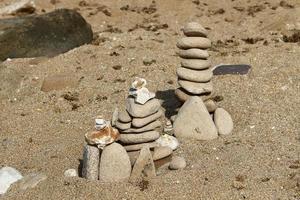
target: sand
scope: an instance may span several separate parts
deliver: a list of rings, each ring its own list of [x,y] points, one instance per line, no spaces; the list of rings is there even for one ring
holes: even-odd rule
[[[300,116],[300,53],[299,42],[286,42],[291,31],[300,21],[300,1],[292,0],[282,3],[278,0],[254,1],[238,0],[233,1],[217,0],[158,0],[151,6],[151,1],[142,0],[116,1],[103,0],[101,2],[94,0],[79,3],[79,0],[51,1],[37,0],[37,13],[49,12],[57,8],[69,8],[78,10],[92,26],[95,35],[100,35],[93,44],[85,45],[53,58],[14,59],[0,63],[0,162],[1,166],[15,167],[23,174],[34,172],[44,172],[49,178],[32,189],[21,192],[15,189],[10,190],[4,199],[173,199],[300,199]],[[84,134],[93,128],[94,118],[99,114],[109,119],[116,107],[124,108],[127,91],[135,76],[147,78],[149,90],[157,92],[157,97],[161,99],[168,118],[179,104],[173,92],[177,88],[176,70],[181,60],[176,56],[176,41],[182,36],[181,27],[188,21],[197,21],[209,30],[208,34],[213,43],[213,48],[209,51],[214,65],[222,63],[231,64],[250,64],[253,68],[248,75],[240,76],[236,75],[216,76],[212,79],[216,94],[224,98],[217,104],[231,113],[235,126],[232,134],[209,141],[180,140],[181,146],[174,154],[186,158],[187,166],[184,170],[174,171],[166,170],[152,180],[135,184],[124,183],[108,184],[77,178],[66,178],[63,174],[66,169],[79,167],[84,141]],[[80,77],[79,87],[47,92],[41,91],[41,86],[45,77],[58,74]],[[0,6],[11,1],[1,0]]]

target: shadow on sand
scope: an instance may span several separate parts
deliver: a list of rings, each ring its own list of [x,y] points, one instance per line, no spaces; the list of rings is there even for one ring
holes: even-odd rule
[[[166,111],[166,113],[165,114],[168,119],[172,116],[176,114],[177,114],[177,107],[178,109],[181,105],[181,102],[179,101],[175,95],[174,90],[175,89],[168,89],[170,90],[161,91],[157,91],[156,94],[156,98],[163,100],[162,106]]]

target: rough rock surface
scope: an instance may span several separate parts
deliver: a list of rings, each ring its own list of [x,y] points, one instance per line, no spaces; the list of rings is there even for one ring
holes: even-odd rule
[[[100,155],[99,149],[95,146],[92,146],[87,144],[87,145],[84,146],[83,155],[83,162],[82,173],[82,177],[83,177],[90,180],[98,180],[98,175]]]

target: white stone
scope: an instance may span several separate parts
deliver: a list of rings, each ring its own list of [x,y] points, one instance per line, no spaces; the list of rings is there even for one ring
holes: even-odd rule
[[[64,172],[64,176],[69,177],[78,177],[78,174],[76,169],[68,169]]]
[[[8,190],[11,185],[12,184],[23,178],[23,177],[20,172],[15,169],[11,167],[4,167],[0,169],[0,195],[3,194],[5,194],[7,190]]]
[[[170,147],[173,151],[177,149],[179,146],[179,141],[174,137],[167,134],[165,134],[161,136],[156,140],[156,143],[158,143],[158,145],[163,146]]]

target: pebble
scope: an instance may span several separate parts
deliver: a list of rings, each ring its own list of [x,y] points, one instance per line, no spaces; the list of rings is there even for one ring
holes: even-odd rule
[[[152,156],[154,161],[167,157],[171,155],[173,151],[170,147],[166,146],[158,146],[160,147],[155,147],[154,149],[153,156]]]
[[[19,180],[23,178],[23,177],[20,172],[15,169],[11,167],[4,167],[0,169],[0,195],[5,194],[11,185]]]
[[[67,88],[74,88],[78,86],[79,84],[79,78],[76,77],[76,76],[61,74],[57,75],[55,75],[46,77],[43,82],[42,85],[41,90],[44,92],[48,92],[54,90],[61,90]]]
[[[211,47],[211,42],[208,38],[202,37],[185,37],[183,38],[182,38],[178,41],[177,46],[178,48],[183,49],[197,48],[202,49],[206,49]]]
[[[178,53],[178,55],[182,58],[200,59],[207,59],[209,56],[209,54],[207,50],[204,50],[192,48],[192,49],[183,50],[179,50]]]
[[[160,121],[157,120],[141,128],[132,128],[122,131],[122,133],[140,133],[148,131],[153,130],[156,128],[161,127],[161,125],[162,125]]]
[[[174,137],[167,134],[165,134],[161,136],[154,142],[159,143],[157,144],[164,147],[168,147],[170,148],[174,151],[175,150],[179,147],[179,141]]]
[[[148,147],[143,147],[141,150],[139,155],[135,162],[130,178],[130,182],[135,182],[143,178],[144,177],[151,178],[156,176],[155,168],[151,153]]]
[[[174,133],[176,137],[186,138],[190,138],[198,140],[209,140],[217,138],[218,136],[217,130],[214,123],[203,102],[200,97],[193,96],[188,99],[180,109],[177,115],[176,119],[174,123]]]
[[[83,177],[90,180],[98,180],[98,176],[99,164],[100,154],[99,150],[96,146],[92,146],[87,144],[87,145],[84,146],[83,156],[83,160],[82,177]]]
[[[152,99],[147,102],[143,105],[135,103],[135,102],[134,98],[130,97],[128,97],[126,103],[126,108],[129,114],[134,117],[139,118],[143,118],[148,116],[158,111],[161,105],[158,99]]]
[[[192,82],[184,80],[180,80],[179,78],[178,83],[183,89],[184,89],[190,93],[195,94],[200,94],[211,93],[213,89],[213,86],[211,82],[203,83]]]
[[[233,129],[233,122],[231,116],[225,109],[221,108],[217,108],[214,114],[214,118],[215,124],[218,130],[218,133],[221,135],[227,135],[231,133]]]
[[[18,185],[21,190],[25,190],[27,189],[36,187],[38,184],[46,180],[47,178],[47,176],[45,174],[41,173],[33,173],[26,175],[18,184]]]
[[[143,118],[133,118],[132,123],[133,126],[139,128],[144,126],[154,121],[159,118],[163,115],[163,113],[160,109],[159,111],[147,117]]]
[[[129,145],[124,146],[124,147],[128,153],[128,151],[136,151],[141,149],[145,146],[146,146],[151,149],[152,148],[157,147],[158,145],[158,143],[156,142],[151,142],[147,143],[144,143]]]
[[[178,68],[177,69],[177,76],[181,79],[182,79],[195,82],[207,82],[211,80],[213,76],[213,74],[211,70],[210,69],[202,70],[193,70],[181,67],[180,67]]]
[[[187,68],[191,69],[200,70],[207,69],[211,67],[211,62],[210,60],[196,59],[181,59],[181,66]]]
[[[210,113],[214,112],[217,108],[217,105],[215,101],[211,99],[208,100],[204,102],[204,103],[209,113]]]
[[[207,32],[207,31],[203,26],[196,22],[190,22],[185,25],[183,29],[183,33],[187,36],[206,37],[208,33]]]
[[[118,129],[123,130],[129,129],[131,126],[131,122],[125,123],[118,121],[117,121],[115,125]]]
[[[185,102],[189,97],[193,96],[197,96],[202,97],[200,98],[204,101],[210,100],[208,99],[212,98],[212,93],[208,94],[202,94],[201,96],[199,95],[187,94],[189,93],[182,88],[178,88],[176,89],[175,90],[175,94],[178,98],[180,101]]]
[[[125,144],[131,144],[144,143],[153,141],[159,138],[159,133],[156,131],[149,131],[141,133],[135,134],[137,133],[131,134],[120,134],[120,136],[119,141],[120,141]]]
[[[169,169],[174,170],[182,169],[186,167],[186,162],[184,158],[178,156],[174,156],[173,155],[172,160],[169,165]]]
[[[131,172],[131,165],[129,157],[126,151],[123,146],[117,143],[112,143],[104,148],[101,157],[100,165],[99,170],[99,180],[103,182],[119,182],[128,180],[130,176]]]
[[[64,172],[64,176],[69,177],[78,177],[78,174],[76,169],[68,169]]]
[[[118,119],[120,122],[127,123],[131,122],[132,120],[130,116],[127,111],[122,110],[124,111],[119,111],[118,115]]]

